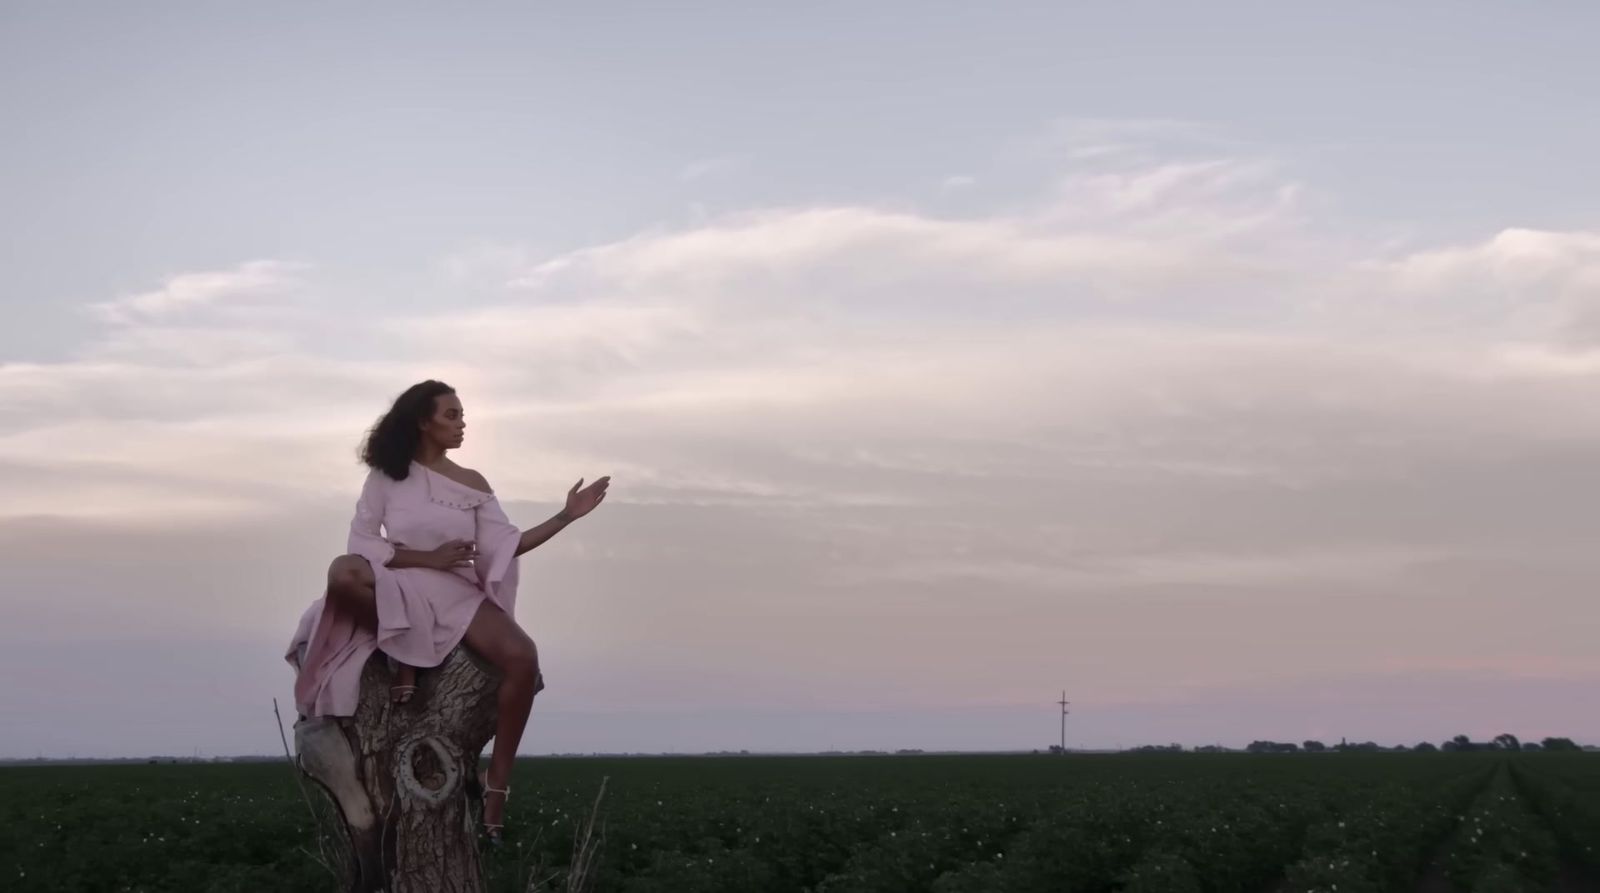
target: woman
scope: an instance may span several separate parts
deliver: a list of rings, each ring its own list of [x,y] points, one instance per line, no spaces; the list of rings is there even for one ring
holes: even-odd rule
[[[409,702],[415,690],[415,668],[437,666],[461,641],[501,672],[492,759],[479,781],[484,789],[483,826],[492,843],[500,842],[510,773],[535,694],[544,687],[534,643],[513,619],[518,558],[592,510],[606,497],[609,475],[584,488],[582,479],[567,493],[565,508],[536,527],[520,530],[510,523],[483,475],[450,461],[445,453],[463,445],[465,422],[461,403],[451,387],[431,379],[406,389],[370,431],[360,454],[370,469],[351,524],[348,551],[329,566],[326,594],[307,610],[287,657],[298,670],[294,695],[304,716],[353,716],[359,698],[361,671],[375,649],[385,652],[399,667],[392,695],[397,703]]]

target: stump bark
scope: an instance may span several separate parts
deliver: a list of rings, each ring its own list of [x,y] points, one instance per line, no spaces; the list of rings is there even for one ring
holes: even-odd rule
[[[477,778],[479,755],[495,730],[497,677],[492,669],[463,646],[457,648],[436,668],[419,672],[417,692],[407,705],[390,703],[391,672],[382,653],[375,655],[363,670],[359,703],[355,716],[301,718],[294,726],[298,768],[328,793],[338,817],[344,887],[352,893],[474,893],[485,888],[478,848],[479,788]]]

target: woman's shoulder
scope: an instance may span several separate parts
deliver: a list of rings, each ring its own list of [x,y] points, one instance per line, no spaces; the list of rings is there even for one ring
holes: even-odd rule
[[[392,477],[380,467],[369,467],[364,479],[364,483],[369,486],[380,485],[390,485],[396,483],[396,479]]]
[[[462,482],[487,493],[493,493],[492,489],[484,476],[476,470],[458,466]]]
[[[396,478],[392,476],[384,469],[380,467],[369,467],[363,481],[363,491],[386,493],[400,488],[415,475],[408,474],[402,478]]]
[[[450,473],[446,476],[454,482],[486,493],[493,493],[492,489],[484,476],[476,470],[462,466],[447,459],[442,463],[447,466]]]

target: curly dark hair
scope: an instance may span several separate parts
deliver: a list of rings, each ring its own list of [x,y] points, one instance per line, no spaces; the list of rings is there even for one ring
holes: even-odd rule
[[[406,479],[421,439],[420,426],[432,417],[436,409],[435,401],[438,396],[457,393],[452,387],[440,381],[428,380],[411,386],[398,396],[389,410],[383,414],[369,431],[359,451],[360,459],[369,467],[381,470],[390,478],[398,481]]]

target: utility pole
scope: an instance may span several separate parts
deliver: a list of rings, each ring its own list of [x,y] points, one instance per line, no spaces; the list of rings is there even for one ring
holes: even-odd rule
[[[1064,689],[1059,703],[1061,710],[1061,731],[1060,752],[1063,756],[1066,752],[1065,747],[1065,724],[1066,718],[1069,712],[1067,708],[1069,703],[1065,697]]]

